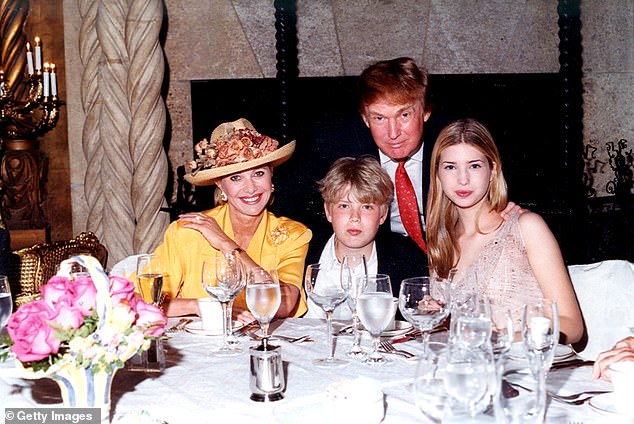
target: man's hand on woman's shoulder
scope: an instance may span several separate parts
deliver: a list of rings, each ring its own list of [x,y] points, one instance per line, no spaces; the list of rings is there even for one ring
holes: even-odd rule
[[[510,217],[516,214],[521,214],[527,211],[527,209],[523,209],[518,205],[511,201],[509,201],[506,207],[500,214],[503,219],[506,220]]]

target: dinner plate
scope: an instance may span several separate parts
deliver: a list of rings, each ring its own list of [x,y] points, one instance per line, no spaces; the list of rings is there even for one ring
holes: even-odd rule
[[[617,414],[617,412],[614,403],[614,392],[597,395],[591,398],[589,402],[590,407],[597,411],[601,413],[608,414]]]
[[[575,353],[571,346],[567,345],[559,344],[555,347],[554,362],[565,360],[574,357]],[[513,343],[509,352],[509,356],[515,359],[525,359],[523,344],[521,341]]]
[[[211,336],[222,336],[222,330],[203,330],[201,321],[195,321],[190,323],[185,326],[185,330],[190,333],[198,335]],[[244,326],[244,322],[240,321],[233,321],[232,327],[233,331],[237,330]]]
[[[394,329],[382,331],[381,337],[393,337],[405,334],[413,329],[413,325],[409,322],[405,321],[396,320],[394,324],[395,324]],[[367,334],[367,330],[365,330],[361,325],[361,330]]]
[[[413,329],[413,325],[409,322],[405,321],[396,320],[394,329],[389,330],[385,330],[381,335],[383,337],[393,337],[405,334]]]

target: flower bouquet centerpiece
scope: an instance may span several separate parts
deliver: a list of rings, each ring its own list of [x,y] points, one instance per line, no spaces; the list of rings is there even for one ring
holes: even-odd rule
[[[60,270],[68,269],[68,263],[76,262],[88,269],[90,276],[81,276],[72,280],[61,271],[40,288],[41,298],[23,306],[11,315],[7,324],[8,338],[3,357],[7,357],[9,349],[16,356],[16,364],[25,379],[52,378],[60,387],[65,407],[101,407],[101,422],[109,422],[110,408],[110,385],[116,371],[124,366],[125,361],[140,351],[147,350],[152,340],[162,337],[167,320],[163,313],[155,306],[147,303],[135,296],[134,285],[131,281],[118,277],[108,277],[97,260],[89,256],[77,256],[62,263]]]

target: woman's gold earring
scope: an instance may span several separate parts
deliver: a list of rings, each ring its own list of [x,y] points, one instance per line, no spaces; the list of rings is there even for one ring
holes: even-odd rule
[[[222,191],[221,191],[220,195],[220,199],[224,202],[227,202],[228,199],[226,193]]]
[[[271,192],[272,194],[275,190],[275,188],[274,184],[272,184],[271,188]]]

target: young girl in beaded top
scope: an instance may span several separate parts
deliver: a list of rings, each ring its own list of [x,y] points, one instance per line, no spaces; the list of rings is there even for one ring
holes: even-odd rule
[[[528,211],[513,215],[505,222],[498,213],[507,206],[507,186],[503,175],[499,152],[489,131],[478,120],[462,119],[451,123],[441,131],[434,147],[431,160],[431,184],[427,207],[427,232],[431,272],[447,277],[450,269],[457,268],[453,282],[458,293],[474,292],[486,295],[492,303],[508,306],[516,323],[520,323],[523,304],[535,301],[543,297],[557,301],[560,318],[561,342],[574,343],[582,337],[583,321],[570,279],[555,237],[541,217]]]

